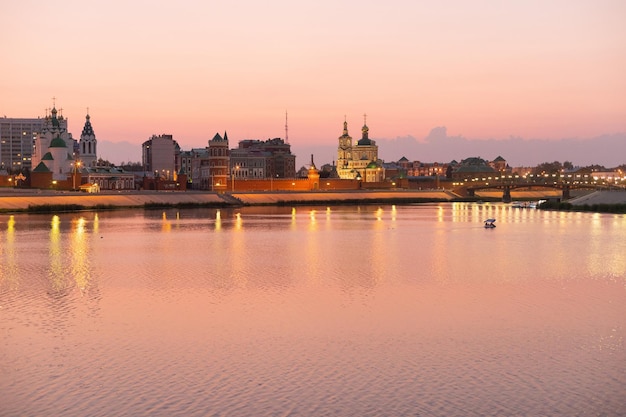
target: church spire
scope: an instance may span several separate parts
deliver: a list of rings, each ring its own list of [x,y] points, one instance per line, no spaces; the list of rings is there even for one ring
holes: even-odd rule
[[[367,115],[365,113],[364,116],[364,124],[362,128],[362,140],[368,140],[368,135],[369,129],[366,122]]]
[[[87,109],[86,119],[81,136],[81,137],[88,136],[95,136],[90,120],[90,116],[88,111]]]

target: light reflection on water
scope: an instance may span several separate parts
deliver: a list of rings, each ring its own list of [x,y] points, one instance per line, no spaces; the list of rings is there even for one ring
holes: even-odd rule
[[[0,390],[3,394],[0,415],[227,415],[231,416],[316,415],[616,415],[625,414],[626,248],[626,216],[514,209],[507,205],[454,203],[410,206],[314,207],[263,207],[86,213],[51,216],[0,216]],[[485,218],[497,218],[497,228],[489,231],[481,226]]]

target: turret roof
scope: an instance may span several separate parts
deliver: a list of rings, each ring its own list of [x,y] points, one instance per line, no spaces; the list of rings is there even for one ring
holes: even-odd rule
[[[81,136],[95,136],[90,120],[90,116],[88,113],[86,116],[86,120]]]
[[[55,137],[50,143],[49,148],[67,148],[67,146],[64,140],[59,136]]]

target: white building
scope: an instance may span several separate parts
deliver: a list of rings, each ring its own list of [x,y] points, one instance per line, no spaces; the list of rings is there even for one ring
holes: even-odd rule
[[[97,161],[97,142],[95,134],[92,127],[89,114],[87,114],[85,123],[79,142],[80,161],[83,166],[92,167],[96,165]]]
[[[75,169],[75,157],[77,150],[77,142],[73,139],[71,134],[67,130],[67,120],[53,108],[50,115],[46,115],[42,129],[36,136],[32,156],[32,165],[35,169],[42,163],[53,175],[53,180],[65,180],[70,173]]]

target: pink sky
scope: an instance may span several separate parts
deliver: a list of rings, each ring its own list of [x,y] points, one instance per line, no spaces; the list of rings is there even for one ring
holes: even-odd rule
[[[0,114],[9,117],[42,117],[55,96],[57,106],[70,121],[70,131],[78,138],[88,106],[98,141],[141,143],[154,134],[171,133],[184,149],[204,146],[214,133],[227,131],[233,144],[244,138],[284,137],[285,111],[289,111],[289,138],[291,145],[336,144],[346,114],[352,136],[357,138],[366,112],[372,139],[392,139],[409,136],[423,140],[435,126],[447,126],[448,134],[473,139],[504,139],[514,136],[529,139],[587,138],[626,131],[626,3],[620,0],[558,1],[408,1],[374,2],[326,0],[311,2],[277,1],[88,1],[69,0],[63,1],[26,1],[1,3],[0,48],[3,59],[0,86]]]

